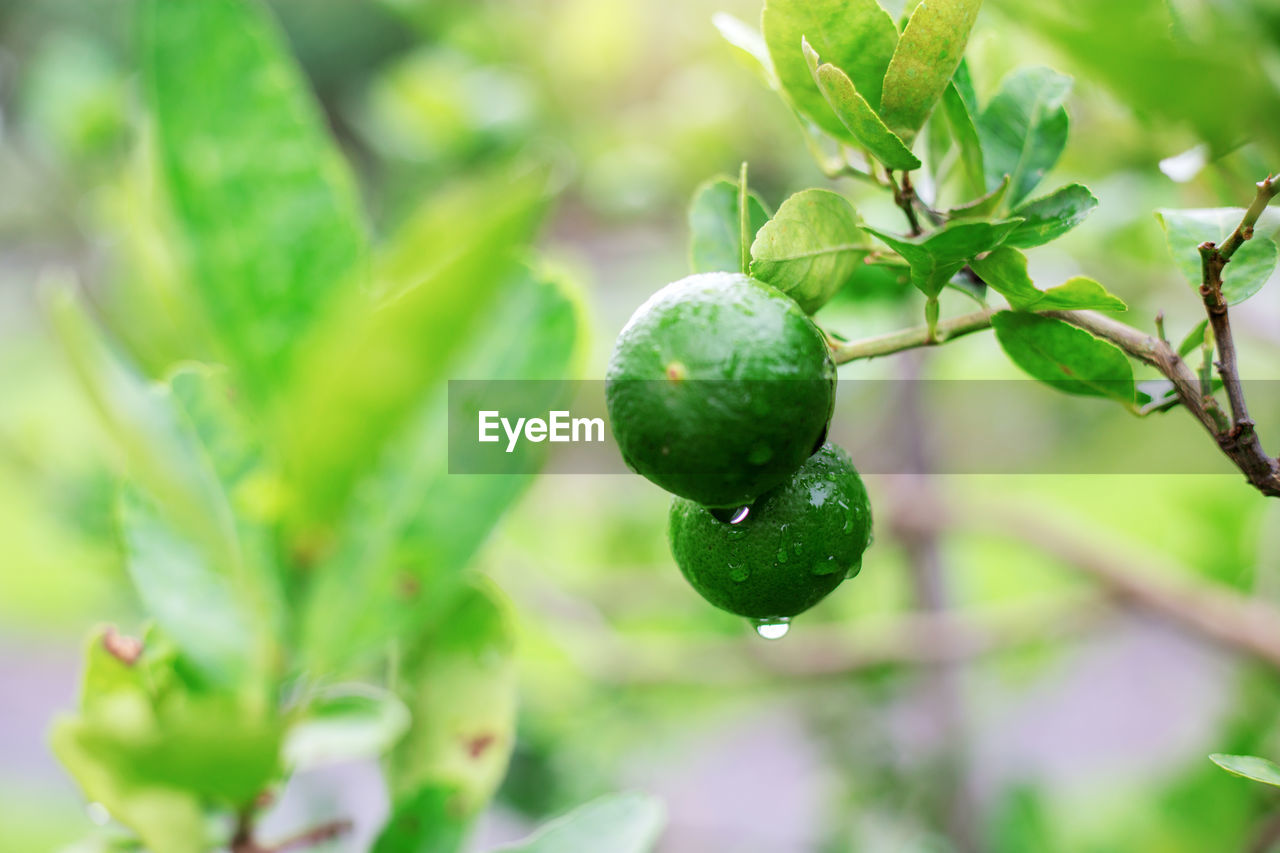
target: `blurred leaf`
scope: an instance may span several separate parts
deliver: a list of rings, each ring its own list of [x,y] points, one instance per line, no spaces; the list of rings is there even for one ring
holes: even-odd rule
[[[1033,377],[1064,392],[1078,395],[1107,397],[1131,404],[1135,397],[1132,367],[1127,357],[1119,348],[1063,321],[1023,312],[1003,311],[993,315],[992,324],[1002,348],[1017,365]]]
[[[690,235],[690,265],[693,272],[740,271],[743,250],[741,238],[739,188],[737,182],[721,177],[706,181],[696,190],[688,212]],[[750,193],[748,202],[749,228],[753,235],[769,220],[769,213],[764,203],[755,193]]]
[[[897,45],[883,79],[883,99],[879,111],[886,125],[909,146],[947,87],[961,60],[982,0],[930,0],[915,7]]]
[[[1185,337],[1178,347],[1178,355],[1184,358],[1203,346],[1208,325],[1208,319],[1206,318],[1198,323]]]
[[[929,297],[936,297],[953,277],[974,258],[999,246],[1023,220],[1012,219],[995,221],[953,221],[936,230],[917,237],[904,237],[887,233],[864,225],[864,230],[881,240],[905,258],[911,266],[913,284]]]
[[[334,763],[379,757],[387,751],[406,733],[410,724],[410,714],[402,701],[392,693],[366,685],[352,684],[329,687],[308,702],[304,711],[287,733],[283,749],[284,758],[289,767],[296,771]]]
[[[1261,10],[1275,4],[1263,3],[1198,4],[1203,10],[1189,27],[1181,24],[1177,10],[1189,6],[1161,0],[1128,0],[1120,5],[1109,0],[1078,0],[1068,5],[1030,4],[1017,0],[996,0],[1012,21],[1032,29],[1081,71],[1109,88],[1142,119],[1157,118],[1173,126],[1190,125],[1218,156],[1249,139],[1269,144],[1274,153],[1280,140],[1273,117],[1280,111],[1280,87],[1268,70],[1274,57],[1275,33],[1260,25]]]
[[[428,785],[420,788],[411,796],[397,803],[390,818],[378,836],[371,853],[454,853],[462,847],[472,820],[459,814],[456,806],[458,791],[453,787]]]
[[[149,384],[108,348],[68,287],[53,292],[47,303],[50,319],[73,368],[107,432],[123,458],[125,473],[153,498],[169,524],[200,546],[210,561],[229,570],[240,561],[233,516],[215,476],[202,452],[182,423],[166,390]]]
[[[390,438],[399,433],[444,377],[452,356],[471,340],[514,267],[514,253],[531,235],[543,207],[544,183],[535,175],[468,185],[436,199],[402,229],[377,265],[388,297],[376,305],[365,292],[350,292],[299,348],[297,381],[277,406],[288,475],[293,479],[296,523],[307,536],[329,537],[325,528],[339,517],[355,483],[375,465]]]
[[[415,634],[448,606],[465,569],[499,517],[524,490],[532,476],[518,471],[503,476],[450,474],[447,453],[447,409],[444,388],[440,386],[430,401],[388,451],[345,515],[340,542],[331,557],[320,566],[304,612],[302,643],[310,668],[324,673],[382,649],[395,637]],[[560,278],[527,272],[500,289],[486,321],[456,360],[455,379],[526,380],[519,387],[543,398],[548,411],[563,392],[563,383],[572,369],[583,336],[579,310]]]
[[[735,16],[722,12],[716,12],[712,18],[712,23],[726,41],[748,57],[753,60],[765,83],[775,90],[780,87],[763,35],[756,29]]]
[[[831,109],[856,140],[873,156],[888,168],[902,170],[913,170],[921,167],[921,161],[914,155],[903,141],[890,130],[858,91],[844,71],[829,63],[819,64],[819,56],[806,39],[802,39],[802,49],[815,82]]]
[[[208,0],[196,3],[149,0],[141,5],[144,72],[169,197],[184,235],[194,284],[246,392],[258,403],[266,402],[288,372],[291,350],[300,333],[317,317],[337,283],[358,273],[365,246],[358,196],[348,169],[330,138],[323,117],[283,39],[261,4],[236,0]]]
[[[1083,222],[1097,205],[1097,200],[1087,188],[1079,184],[1070,184],[1042,197],[1026,202],[1014,210],[1011,215],[1023,218],[1025,222],[1007,239],[1007,245],[1022,248],[1036,247],[1056,239]]]
[[[1211,754],[1209,759],[1229,773],[1269,785],[1280,787],[1280,766],[1269,760],[1255,756],[1243,755]]]
[[[751,248],[751,275],[792,296],[807,313],[814,313],[840,289],[869,250],[866,239],[859,227],[856,212],[845,198],[828,190],[808,189],[794,194],[783,203],[773,218],[759,231]]]
[[[1062,284],[1044,291],[1037,289],[1028,274],[1026,257],[1019,251],[1006,245],[998,248],[983,258],[975,259],[970,266],[991,288],[1004,295],[1014,309],[1025,311],[1072,310],[1091,309],[1109,311],[1123,311],[1128,309],[1122,300],[1106,291],[1098,282],[1084,277],[1074,277]]]
[[[1168,245],[1176,266],[1197,291],[1202,282],[1202,262],[1198,246],[1208,240],[1220,245],[1241,222],[1246,210],[1239,208],[1216,208],[1218,209],[1157,210],[1156,215],[1164,228]],[[1276,243],[1259,232],[1241,245],[1223,271],[1223,295],[1229,305],[1237,304],[1256,294],[1269,279],[1276,267],[1278,255]]]
[[[620,793],[600,797],[545,825],[524,841],[496,848],[493,853],[613,853],[647,853],[657,843],[665,822],[665,811],[660,801],[651,796],[638,793]]]
[[[405,650],[400,673],[401,691],[412,712],[412,727],[388,759],[388,772],[394,800],[417,799],[421,788],[456,787],[455,814],[472,816],[487,803],[504,775],[514,742],[517,689],[514,655],[514,630],[508,604],[491,581],[478,577],[462,590],[455,607]]]
[[[960,152],[960,162],[963,168],[967,193],[975,197],[982,196],[987,192],[983,151],[973,113],[953,81],[945,90],[942,97],[943,112]],[[961,65],[959,72],[966,67]]]
[[[128,574],[146,611],[197,667],[212,682],[229,686],[251,671],[253,648],[250,620],[230,586],[226,575],[210,565],[206,557],[166,526],[153,505],[137,491],[126,487],[121,493],[119,515]]]
[[[1015,206],[1033,190],[1057,162],[1065,147],[1069,128],[1069,120],[1063,104],[1071,88],[1072,80],[1047,68],[1035,67],[1017,71],[1006,78],[979,118],[977,126],[983,147],[988,188],[995,188],[1006,174],[1010,177],[1009,206]]]
[[[204,853],[209,846],[205,836],[205,819],[199,798],[191,792],[136,780],[124,773],[113,757],[100,753],[90,738],[91,728],[79,719],[64,718],[55,722],[50,737],[51,750],[79,784],[91,802],[100,803],[112,817],[135,832],[146,848],[154,853]]]
[[[846,73],[857,91],[874,110],[879,108],[884,76],[898,38],[892,19],[874,0],[767,0],[762,17],[763,34],[781,86],[797,108],[825,131],[837,139],[852,143],[857,141],[831,110],[813,78],[802,50],[802,39],[806,39],[816,52],[828,62]]]

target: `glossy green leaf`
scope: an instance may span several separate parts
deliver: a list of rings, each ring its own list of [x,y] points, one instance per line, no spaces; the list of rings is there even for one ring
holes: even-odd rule
[[[802,38],[806,39],[823,59],[846,73],[859,93],[873,109],[879,108],[884,75],[898,39],[897,31],[891,18],[874,0],[767,0],[762,17],[763,34],[781,86],[796,107],[822,129],[836,138],[852,143],[857,141],[832,111],[811,75],[802,48]]]
[[[905,258],[911,267],[913,284],[929,297],[936,297],[951,279],[973,259],[998,247],[1022,220],[1012,219],[992,222],[982,221],[953,221],[935,231],[916,237],[904,237],[865,226],[864,230],[881,240]]]
[[[1211,209],[1159,210],[1156,215],[1164,228],[1168,245],[1176,266],[1192,286],[1198,289],[1202,280],[1202,262],[1198,248],[1203,242],[1210,241],[1221,244],[1240,223],[1245,211],[1239,208],[1217,208]],[[1270,229],[1258,228],[1251,239],[1241,245],[1223,271],[1223,295],[1229,305],[1240,303],[1257,293],[1270,278],[1276,267],[1278,256],[1276,242],[1263,234]]]
[[[453,609],[408,647],[399,672],[400,690],[412,712],[412,726],[388,759],[388,773],[394,799],[415,798],[421,789],[445,785],[458,789],[453,805],[459,815],[475,815],[488,801],[504,776],[514,743],[517,688],[514,655],[514,629],[509,605],[491,581],[477,577],[461,590]]]
[[[763,36],[758,30],[733,15],[723,12],[717,12],[712,17],[712,22],[723,38],[753,62],[766,84],[775,89],[780,86]]]
[[[1083,222],[1098,204],[1097,200],[1087,188],[1079,184],[1069,184],[1047,195],[1024,203],[1013,211],[1011,215],[1023,218],[1024,222],[1007,240],[1008,245],[1020,248],[1030,248],[1042,245],[1056,239]]]
[[[773,218],[759,231],[751,248],[751,275],[792,296],[808,314],[817,311],[842,287],[870,249],[859,227],[856,212],[845,198],[828,190],[810,189],[795,193],[783,203]]]
[[[544,183],[536,176],[469,184],[434,198],[403,227],[375,265],[384,297],[377,302],[361,289],[348,293],[299,348],[297,380],[277,408],[286,475],[293,481],[294,524],[305,535],[326,541],[357,480],[379,461],[388,441],[399,432],[439,386],[452,357],[470,341],[516,267],[515,253],[530,238],[543,206]]]
[[[372,849],[372,853],[455,853],[463,848],[472,819],[459,814],[457,806],[458,789],[449,786],[423,786],[412,795],[396,803],[391,816],[379,835]]]
[[[1012,361],[1031,376],[1064,392],[1078,395],[1106,397],[1128,403],[1134,402],[1135,391],[1132,367],[1127,357],[1119,348],[1061,320],[1024,312],[1004,311],[992,316],[992,324],[999,342]]]
[[[943,112],[959,151],[961,164],[965,178],[965,187],[968,193],[976,197],[986,193],[984,156],[974,116],[954,82],[945,89],[942,98]]]
[[[972,268],[990,287],[1005,296],[1014,309],[1027,311],[1078,310],[1088,309],[1110,311],[1124,311],[1128,308],[1122,300],[1106,291],[1097,281],[1083,277],[1075,277],[1058,286],[1042,291],[1035,286],[1027,272],[1027,258],[1019,251],[1006,244],[972,263]]]
[[[740,194],[737,182],[722,177],[712,179],[704,183],[696,190],[688,212],[690,235],[690,264],[692,272],[740,271],[740,260],[743,252],[740,223]],[[769,212],[763,201],[752,192],[748,197],[748,220],[750,233],[754,235],[769,219]]]
[[[884,123],[859,92],[845,72],[829,63],[820,64],[820,57],[806,39],[802,39],[802,48],[815,82],[832,110],[857,141],[874,157],[890,169],[911,170],[920,168],[921,162],[900,139]]]
[[[295,771],[334,763],[379,757],[387,751],[409,730],[410,713],[402,701],[392,693],[379,688],[358,684],[330,686],[310,700],[301,715],[289,730],[283,747],[285,762]]]
[[[288,373],[293,343],[319,314],[338,283],[356,274],[366,249],[358,193],[302,73],[263,4],[231,0],[204,0],[196,3],[149,0],[141,5],[143,66],[166,190],[185,240],[191,275],[211,324],[247,393],[261,404]]]
[[[1063,104],[1071,88],[1072,80],[1047,68],[1034,67],[1017,71],[1006,78],[979,118],[977,126],[983,149],[988,188],[995,188],[1006,174],[1011,178],[1007,204],[1015,206],[1034,190],[1046,174],[1057,162],[1065,147],[1069,128],[1069,120]]]
[[[982,0],[927,0],[916,6],[899,40],[884,77],[882,102],[879,111],[886,125],[909,145],[943,94],[961,61]]]
[[[448,410],[445,389],[440,387],[429,403],[415,416],[362,488],[344,518],[337,547],[319,568],[302,618],[303,648],[311,669],[324,672],[377,655],[395,638],[415,635],[448,605],[465,568],[503,512],[514,502],[532,479],[524,467],[503,475],[450,474],[448,454]],[[583,339],[580,309],[562,276],[527,271],[501,289],[483,327],[462,352],[454,379],[525,380],[519,387],[540,398],[545,412],[553,408],[564,387],[557,381],[574,376]]]
[[[1280,766],[1269,760],[1255,756],[1245,755],[1213,754],[1208,757],[1217,765],[1231,774],[1272,786],[1280,787]]]
[[[665,811],[659,800],[637,792],[607,795],[584,805],[544,826],[526,840],[497,848],[493,853],[614,853],[648,853],[657,842],[665,822]]]

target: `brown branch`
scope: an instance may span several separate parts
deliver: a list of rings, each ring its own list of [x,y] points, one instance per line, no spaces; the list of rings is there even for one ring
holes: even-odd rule
[[[353,821],[346,819],[338,819],[326,822],[270,845],[263,846],[253,838],[253,810],[246,810],[240,814],[234,834],[229,845],[230,853],[286,853],[319,845],[349,833],[353,827]]]
[[[998,537],[1015,539],[1053,555],[1096,580],[1119,602],[1157,615],[1192,634],[1280,670],[1280,608],[1225,587],[1189,576],[1186,570],[1113,542],[1099,543],[1096,533],[1084,533],[1011,504],[966,502],[912,514],[906,524],[985,532]]]

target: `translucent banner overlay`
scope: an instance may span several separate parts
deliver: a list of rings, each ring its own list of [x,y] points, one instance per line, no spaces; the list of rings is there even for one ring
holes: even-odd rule
[[[1070,395],[1031,380],[850,380],[839,380],[829,438],[846,449],[864,474],[1223,474],[1235,471],[1202,427],[1177,406],[1140,417],[1116,399]],[[448,461],[450,474],[627,474],[606,408],[606,383],[602,380],[568,381],[450,380],[448,390]],[[1265,447],[1274,453],[1280,451],[1280,381],[1246,381],[1245,392]],[[742,413],[743,423],[770,418],[768,383],[755,383],[730,395],[753,403]],[[685,380],[685,393],[723,396],[727,384]],[[1156,400],[1164,388],[1152,383],[1143,389]],[[1098,387],[1100,394],[1122,390]]]

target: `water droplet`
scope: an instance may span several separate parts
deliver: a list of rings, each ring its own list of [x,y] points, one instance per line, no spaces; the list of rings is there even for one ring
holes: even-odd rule
[[[730,524],[735,525],[740,523],[747,518],[750,512],[750,506],[744,506],[737,509],[729,521]]]
[[[750,504],[735,508],[712,508],[708,511],[719,521],[732,525],[738,525],[747,518],[750,512]],[[735,533],[739,531],[731,531],[731,533]]]
[[[801,540],[796,540],[791,549],[798,555],[802,553],[803,549],[803,544]]]
[[[790,617],[772,617],[764,619],[753,619],[751,622],[757,634],[761,637],[768,640],[775,640],[783,637],[789,632],[790,622]]]
[[[834,555],[829,555],[825,561],[820,561],[814,564],[811,568],[811,573],[818,576],[824,576],[833,574],[839,571],[841,567],[836,561]]]
[[[784,542],[779,548],[776,559],[778,563],[785,563],[788,559],[788,553]]]
[[[748,566],[744,564],[729,564],[729,576],[732,581],[739,583],[746,581],[750,575],[750,570]]]
[[[860,573],[862,566],[862,561],[858,560],[850,567],[845,576],[846,579],[852,579]]]

